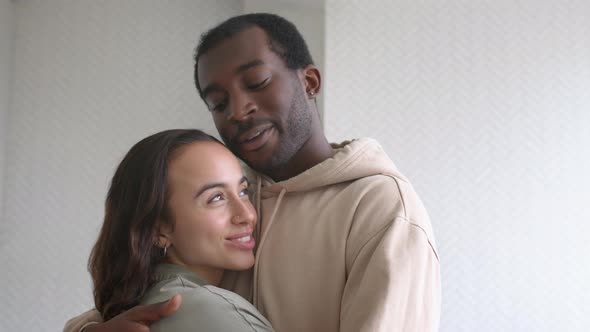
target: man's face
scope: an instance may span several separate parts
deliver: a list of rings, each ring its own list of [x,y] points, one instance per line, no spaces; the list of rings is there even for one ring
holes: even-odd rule
[[[198,78],[206,104],[212,113],[215,124],[220,135],[230,150],[254,169],[267,173],[288,163],[312,135],[312,117],[302,79],[298,70],[289,70],[282,59],[269,48],[269,42],[265,32],[261,28],[254,27],[245,30],[225,40],[201,56],[198,63]]]

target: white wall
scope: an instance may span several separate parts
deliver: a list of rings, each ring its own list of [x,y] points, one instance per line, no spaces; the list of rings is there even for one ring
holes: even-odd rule
[[[85,265],[102,221],[104,198],[115,167],[128,149],[141,138],[160,130],[178,127],[198,127],[214,133],[215,128],[193,85],[192,55],[200,34],[207,28],[228,17],[242,12],[242,4],[238,1],[195,1],[191,0],[168,2],[153,0],[117,1],[20,0],[15,2],[15,44],[14,79],[4,179],[5,211],[0,234],[0,278],[2,282],[0,308],[0,331],[60,331],[66,319],[93,306],[90,278]],[[6,40],[3,36],[0,40],[3,51]],[[3,34],[5,21],[1,16]],[[1,106],[4,111],[4,93]],[[0,61],[4,62],[4,50]]]
[[[249,13],[264,12],[276,14],[286,18],[294,24],[305,39],[316,66],[323,72],[325,60],[325,19],[324,0],[243,0],[243,9],[244,13]],[[320,93],[316,99],[320,115],[322,115],[324,102],[323,94]]]
[[[11,99],[13,46],[14,4],[9,0],[0,0],[0,234],[4,231],[3,222],[3,194],[5,147],[7,136],[7,131],[8,127],[6,124],[8,116]]]
[[[466,0],[440,1],[334,1],[326,5],[326,62],[325,117],[327,134],[334,140],[360,136],[373,136],[380,140],[399,167],[413,182],[431,214],[442,262],[443,294],[442,331],[590,331],[590,241],[590,72],[590,1],[572,1],[478,1]]]

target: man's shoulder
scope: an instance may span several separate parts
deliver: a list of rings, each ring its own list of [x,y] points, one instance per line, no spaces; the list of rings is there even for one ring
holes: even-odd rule
[[[407,223],[409,227],[418,230],[424,231],[426,236],[433,241],[432,227],[429,216],[421,200],[413,187],[406,178],[392,174],[378,174],[357,179],[350,184],[358,198],[355,208],[355,219],[353,222],[353,233],[363,234],[367,235],[384,229],[390,226],[395,222],[402,222]]]
[[[402,192],[407,190],[411,186],[405,178],[389,174],[381,173],[362,177],[352,181],[347,185],[348,189],[354,191],[361,199],[360,203],[372,205],[375,204],[385,204],[392,207],[392,203],[401,202],[402,196]]]

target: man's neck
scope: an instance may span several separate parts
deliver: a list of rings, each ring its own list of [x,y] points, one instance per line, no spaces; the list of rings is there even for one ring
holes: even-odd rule
[[[315,137],[312,136],[296,154],[291,159],[287,164],[272,170],[265,172],[267,176],[278,182],[286,180],[296,176],[302,173],[320,163],[333,156],[334,152],[324,135],[322,134]]]

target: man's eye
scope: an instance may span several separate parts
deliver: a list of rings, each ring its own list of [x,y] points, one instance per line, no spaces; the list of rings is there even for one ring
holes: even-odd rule
[[[213,112],[223,112],[225,108],[225,103],[221,103],[214,105],[210,110]]]
[[[267,78],[261,81],[247,86],[249,89],[254,90],[262,88],[270,79],[270,77]]]

